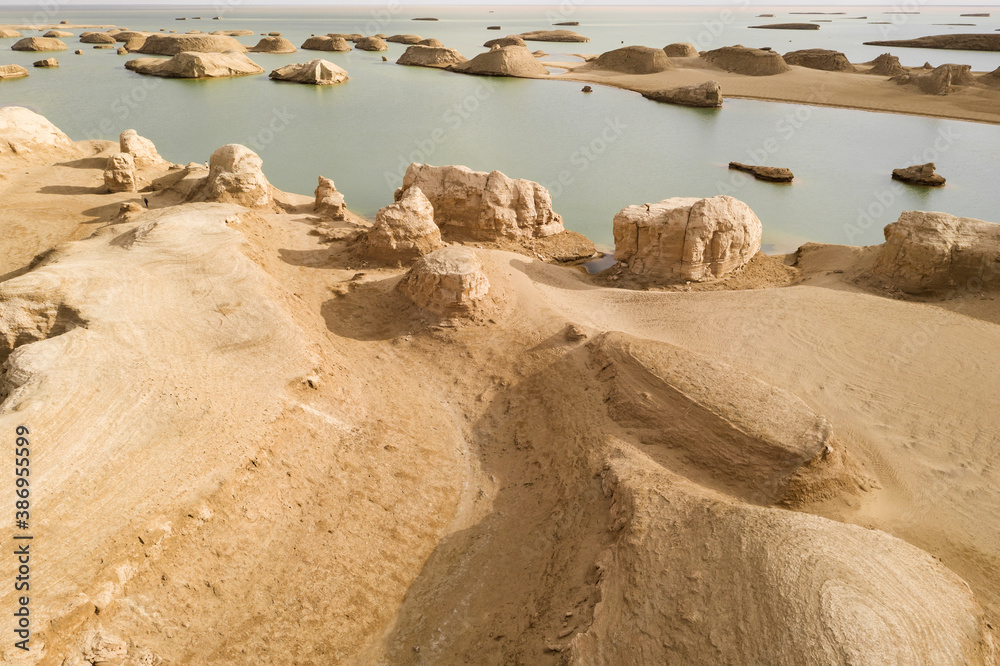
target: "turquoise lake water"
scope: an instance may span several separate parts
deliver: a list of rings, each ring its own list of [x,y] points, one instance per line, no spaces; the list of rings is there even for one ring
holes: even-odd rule
[[[152,139],[166,158],[175,162],[206,161],[215,147],[242,142],[262,155],[266,176],[279,188],[310,195],[320,174],[333,178],[352,209],[367,216],[388,203],[410,161],[464,165],[542,182],[552,191],[555,207],[569,227],[586,234],[606,249],[611,243],[611,219],[624,206],[678,196],[732,195],[748,203],[763,221],[766,251],[790,251],[806,240],[860,245],[882,242],[882,227],[907,209],[934,210],[1000,222],[996,180],[1000,151],[1000,126],[898,115],[731,99],[718,111],[659,105],[631,92],[601,87],[592,95],[580,94],[580,83],[482,78],[393,64],[406,47],[391,43],[389,53],[325,53],[305,51],[287,55],[250,54],[265,70],[322,56],[349,70],[351,81],[326,89],[270,81],[266,75],[225,80],[189,81],[144,77],[123,69],[128,57],[65,39],[71,50],[54,54],[63,66],[54,70],[33,70],[30,63],[46,55],[8,51],[14,40],[0,40],[0,63],[29,66],[31,77],[0,83],[0,105],[22,105],[42,113],[74,139],[113,138],[129,127]],[[559,8],[477,8],[278,9],[255,7],[103,11],[61,10],[49,17],[30,11],[0,11],[0,24],[39,21],[113,24],[139,30],[250,29],[259,32],[280,31],[298,46],[310,35],[332,32],[415,33],[439,39],[470,57],[482,50],[481,42],[500,35],[546,28],[560,20],[581,21],[576,30],[593,38],[589,44],[532,44],[550,53],[599,53],[627,43],[660,46],[677,41],[693,42],[701,49],[739,43],[785,51],[815,46],[842,50],[855,62],[868,61],[887,49],[862,46],[864,40],[905,38],[951,31],[984,32],[1000,28],[1000,12],[988,19],[958,17],[976,8],[923,9],[919,16],[890,15],[871,8],[846,8],[844,16],[791,15],[789,10],[599,8],[567,4]],[[905,64],[960,62],[984,71],[1000,67],[1000,53],[894,49]],[[892,168],[934,160],[949,185],[932,191],[891,182]],[[760,183],[726,168],[730,160],[789,167],[797,174],[791,186]],[[747,28],[761,22],[828,20],[819,31],[761,31]],[[437,16],[440,22],[413,22],[414,16]],[[976,27],[938,26],[950,22],[976,22]],[[204,20],[174,21],[175,16],[199,16]],[[766,11],[776,13],[775,19],[755,18]],[[253,45],[259,35],[239,39]]]

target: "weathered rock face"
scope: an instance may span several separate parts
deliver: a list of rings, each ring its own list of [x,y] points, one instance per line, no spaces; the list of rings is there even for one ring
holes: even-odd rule
[[[698,51],[694,45],[689,43],[675,43],[665,46],[663,50],[668,57],[694,57],[698,55]]]
[[[737,162],[729,162],[729,169],[736,170],[752,174],[755,179],[770,182],[776,182],[787,183],[793,180],[794,176],[790,169],[784,168],[763,166],[749,165]]]
[[[215,35],[234,36],[232,37],[241,36],[247,36],[255,34],[253,30],[244,30],[239,29],[235,30],[226,30],[214,31],[210,34]]]
[[[1000,66],[996,70],[982,75],[977,80],[984,85],[995,88],[1000,88]]]
[[[434,210],[431,203],[418,187],[410,187],[400,200],[379,210],[376,216],[376,223],[364,239],[363,254],[369,258],[386,261],[403,261],[412,260],[443,247],[440,231],[434,220]]]
[[[175,55],[185,52],[209,53],[238,52],[246,52],[246,47],[234,38],[228,36],[200,34],[189,35],[154,34],[147,37],[141,47],[137,51],[144,54],[159,55]]]
[[[869,63],[873,66],[866,72],[870,74],[885,76],[897,76],[908,72],[900,63],[899,58],[885,52]]]
[[[335,85],[346,81],[350,78],[345,70],[326,60],[320,59],[315,59],[304,63],[287,65],[272,71],[269,76],[273,79],[313,85]]]
[[[350,51],[353,49],[343,37],[315,36],[306,40],[300,47],[304,50],[314,50],[332,52],[343,52]]]
[[[346,41],[351,42],[356,42],[364,37],[364,36],[359,33],[328,33],[327,36],[334,38],[340,38]]]
[[[253,75],[263,73],[263,69],[243,53],[234,52],[218,53],[190,53],[184,52],[169,59],[145,58],[127,61],[125,67],[140,74],[174,78],[220,78]]]
[[[451,246],[434,251],[421,258],[408,272],[399,284],[399,290],[419,307],[434,314],[450,318],[473,316],[489,294],[490,284],[474,251],[466,247]]]
[[[20,78],[27,77],[29,74],[27,69],[18,65],[10,64],[12,65],[4,65],[0,66],[0,80]]]
[[[952,92],[952,86],[965,86],[973,84],[975,80],[971,73],[971,65],[944,64],[923,75],[912,77],[912,81],[916,83],[921,92],[928,94],[945,95]],[[909,76],[902,81],[909,82]]]
[[[719,84],[715,81],[709,81],[703,84],[684,86],[672,89],[643,92],[644,97],[655,101],[696,107],[715,108],[722,106],[723,100]]]
[[[484,43],[484,47],[491,48],[494,46],[526,46],[526,43],[524,39],[517,35],[510,35],[505,37],[489,40]]]
[[[42,51],[58,51],[67,50],[67,45],[59,39],[39,37],[27,37],[20,40],[10,47],[15,51],[31,51],[35,52]]]
[[[262,39],[253,47],[248,51],[254,53],[267,53],[284,54],[295,53],[297,50],[293,43],[287,39],[279,36],[270,36]]]
[[[526,41],[563,42],[580,43],[589,42],[590,38],[570,30],[541,30],[522,33],[519,36]]]
[[[762,229],[759,219],[746,204],[730,196],[718,196],[710,198],[674,198],[651,204],[628,206],[614,217],[615,259],[627,265],[631,273],[673,280],[705,281],[720,278],[747,263],[760,249]]]
[[[53,148],[69,148],[73,141],[44,117],[24,107],[9,106],[11,107],[0,107],[0,154],[11,153],[22,154],[42,149]]]
[[[400,199],[411,187],[418,187],[433,205],[435,222],[446,231],[450,228],[462,235],[481,240],[494,240],[501,237],[520,239],[550,236],[565,231],[561,217],[552,210],[551,197],[547,189],[537,183],[523,179],[513,180],[497,170],[490,173],[474,171],[464,166],[445,166],[437,167],[421,164],[411,164],[404,177]]]
[[[385,38],[385,42],[398,43],[409,45],[415,45],[422,41],[422,36],[411,34],[397,34]]]
[[[772,51],[744,47],[737,44],[737,46],[724,47],[706,52],[701,56],[708,62],[724,70],[735,73],[753,76],[766,76],[780,74],[791,70],[780,55]]]
[[[928,36],[914,39],[877,41],[865,42],[866,45],[871,45],[918,48],[945,49],[985,51],[1000,51],[1000,35],[986,33],[988,34],[952,34]]]
[[[314,211],[319,215],[331,218],[335,220],[341,220],[345,219],[347,210],[344,197],[336,188],[333,180],[320,175],[318,185],[314,193],[315,198]]]
[[[36,61],[32,66],[40,68],[45,68],[58,67],[60,62],[55,58],[48,58],[42,60]]]
[[[221,147],[212,154],[209,164],[209,173],[206,185],[206,200],[228,203],[235,203],[249,207],[260,207],[269,205],[273,202],[270,185],[262,171],[262,161],[258,155],[244,146],[237,144],[230,144]]]
[[[428,38],[420,41],[419,45],[432,47],[443,48],[445,45],[439,39],[433,38]]]
[[[673,69],[673,65],[664,50],[641,46],[628,46],[604,53],[594,60],[581,67],[580,69],[590,69],[623,73],[628,74],[647,74],[656,73]]]
[[[1000,287],[1000,225],[974,219],[957,217],[937,212],[906,211],[902,213],[897,222],[887,225],[884,231],[886,241],[872,269],[874,275],[904,292],[915,294],[933,293],[954,290],[973,292]]]
[[[22,33],[15,30],[7,29],[0,29],[0,38],[19,38],[23,36]],[[45,37],[55,37],[59,35],[52,35],[46,34]],[[67,36],[71,36],[72,33],[67,33]]]
[[[816,48],[793,51],[782,56],[787,64],[827,71],[855,72],[856,69],[842,52]]]
[[[50,30],[44,34],[43,37],[50,38],[55,38],[72,37],[73,33],[67,31],[55,30]],[[10,35],[13,36],[20,36],[20,32],[16,35]]]
[[[925,164],[912,166],[900,169],[894,169],[892,173],[892,178],[900,181],[918,185],[933,186],[943,186],[946,182],[945,178],[936,173],[936,167],[934,163],[927,163]]]
[[[489,51],[481,54],[468,61],[454,65],[450,69],[461,73],[494,76],[531,77],[548,76],[548,70],[533,57],[526,47],[513,45],[504,47],[495,46]]]
[[[363,37],[355,42],[355,47],[360,50],[379,52],[388,50],[388,46],[384,40],[375,36],[368,37]]]
[[[127,153],[116,153],[109,158],[103,174],[105,185],[110,192],[134,192],[138,190],[135,164],[132,156]]]
[[[130,154],[137,169],[156,168],[163,168],[169,164],[159,154],[153,142],[139,135],[136,130],[130,129],[122,132],[119,140],[120,152]]]
[[[409,47],[396,62],[401,65],[433,67],[446,67],[468,61],[456,49],[448,48],[441,48],[419,45],[414,45]]]

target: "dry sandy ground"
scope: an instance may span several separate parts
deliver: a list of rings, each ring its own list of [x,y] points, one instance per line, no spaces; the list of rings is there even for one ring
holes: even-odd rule
[[[654,74],[636,75],[591,70],[573,72],[554,69],[550,78],[601,84],[642,92],[702,83],[713,80],[718,81],[724,97],[743,98],[948,118],[1000,124],[1000,90],[983,86],[960,88],[948,95],[923,94],[911,86],[901,86],[885,77],[859,73],[829,72],[791,65],[791,71],[771,76],[749,76],[732,73],[710,66],[699,58],[689,58],[670,58],[678,68]],[[544,65],[570,69],[581,66],[580,62],[553,62],[545,61]]]
[[[293,664],[996,663],[992,630],[1000,620],[1000,375],[1000,307],[993,294],[961,294],[946,302],[903,301],[866,285],[870,249],[810,245],[777,268],[723,290],[651,291],[610,287],[606,279],[511,252],[477,249],[491,284],[492,310],[480,323],[433,325],[393,288],[405,269],[359,269],[348,243],[321,241],[308,214],[256,213],[230,204],[180,203],[174,193],[100,194],[101,169],[114,144],[90,142],[28,156],[0,157],[0,327],[5,335],[0,433],[25,423],[33,432],[33,651],[26,655],[3,643],[5,663],[82,664]],[[120,203],[150,196],[150,211],[115,220]],[[569,322],[587,331],[585,340],[565,335]],[[12,609],[15,593],[5,585],[0,606]],[[6,520],[0,538],[12,544]]]

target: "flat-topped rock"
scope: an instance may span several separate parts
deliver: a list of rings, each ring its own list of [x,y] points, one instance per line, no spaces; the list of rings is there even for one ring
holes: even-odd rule
[[[917,185],[930,186],[941,186],[946,183],[946,179],[936,173],[936,165],[932,162],[921,165],[916,165],[905,168],[893,169],[891,178],[904,182]]]
[[[752,174],[755,179],[768,182],[789,183],[795,178],[790,169],[784,168],[749,165],[737,162],[729,162],[729,169],[736,170]]]
[[[33,63],[33,66],[39,68],[49,68],[58,67],[60,62],[55,58],[48,58],[46,59],[40,60]]]
[[[958,217],[938,212],[907,211],[902,213],[897,221],[884,227],[885,242],[872,268],[873,275],[905,293],[920,294],[953,291],[971,293],[1000,287],[1000,225],[976,219]]]
[[[422,41],[422,36],[411,34],[397,34],[385,38],[385,41],[389,43],[398,43],[408,45],[415,45]]]
[[[228,36],[200,34],[194,35],[152,34],[147,37],[142,45],[137,51],[144,54],[161,55],[176,55],[182,53],[205,53],[242,52],[246,51],[246,47],[234,38]]]
[[[384,40],[376,36],[372,36],[368,37],[363,37],[355,42],[355,48],[366,51],[376,52],[387,51],[388,47]]]
[[[44,34],[43,37],[50,38],[57,38],[70,37],[74,36],[74,33],[68,31],[58,30],[50,30]],[[20,36],[19,32],[16,36]]]
[[[21,38],[23,35],[19,31],[10,29],[0,29],[0,39],[13,38]],[[58,35],[50,35],[46,34],[45,37],[55,37]],[[71,36],[73,33],[66,33],[66,36]]]
[[[241,52],[209,53],[190,53],[185,52],[176,55],[169,59],[145,58],[127,61],[125,64],[126,68],[140,74],[172,78],[191,78],[195,79],[235,77],[259,74],[266,71]]]
[[[80,36],[80,42],[90,44],[115,44],[116,40],[114,36],[103,32],[83,32]]]
[[[702,54],[702,58],[711,64],[724,70],[734,73],[752,76],[766,76],[775,75],[790,71],[789,67],[780,54],[770,51],[745,47],[739,45],[719,48]]]
[[[825,71],[853,72],[857,71],[844,54],[833,50],[815,48],[793,51],[785,54],[783,58],[787,64]]]
[[[959,50],[988,51],[1000,51],[1000,35],[987,33],[983,34],[951,34],[927,36],[914,39],[871,41],[863,43],[867,45],[888,46],[910,48],[946,49]]]
[[[351,42],[356,42],[364,37],[364,35],[357,33],[328,33],[327,36],[333,38],[340,38],[346,41]]]
[[[238,36],[247,36],[255,34],[252,30],[239,29],[237,30],[225,30],[213,31],[210,35],[219,35],[235,37]]]
[[[668,57],[695,57],[699,54],[696,48],[693,44],[687,43],[673,43],[664,47],[663,50]]]
[[[307,39],[300,47],[304,50],[312,50],[332,52],[343,52],[353,50],[348,41],[341,37],[319,36],[315,36]]]
[[[18,51],[30,51],[34,52],[47,51],[60,51],[68,49],[67,45],[60,40],[55,38],[35,37],[27,37],[20,40],[11,46],[11,50]]]
[[[519,36],[526,41],[561,42],[580,43],[589,42],[590,38],[573,31],[565,30],[539,30],[522,33]]]
[[[396,62],[401,65],[433,67],[443,68],[462,63],[467,62],[466,58],[455,49],[425,46],[421,45],[414,45],[408,47]]]
[[[292,64],[273,70],[269,75],[272,79],[312,85],[334,85],[342,83],[349,79],[347,71],[326,60],[320,59],[315,59],[304,63]]]
[[[615,259],[625,265],[634,274],[669,280],[707,281],[721,278],[744,265],[760,250],[762,227],[759,219],[745,203],[727,195],[708,198],[671,198],[658,203],[628,206],[614,217]]]
[[[526,41],[517,35],[509,35],[505,37],[489,40],[484,43],[484,47],[489,48],[496,46],[508,46],[517,45],[526,47]]]
[[[490,283],[483,270],[482,264],[474,251],[466,247],[449,246],[424,255],[407,273],[398,285],[398,289],[418,307],[432,314],[448,318],[466,318],[474,316],[479,308],[486,301],[490,288]]]
[[[540,77],[548,75],[548,70],[534,58],[528,49],[522,46],[513,45],[504,47],[495,46],[489,51],[476,56],[470,60],[451,66],[452,71],[478,75],[522,77]]]
[[[819,30],[821,26],[815,23],[781,23],[777,24],[768,24],[752,26],[748,27],[752,29],[763,29],[786,30]]]
[[[647,98],[658,102],[676,104],[695,107],[712,108],[722,107],[723,99],[719,83],[715,81],[709,81],[701,84],[682,86],[676,88],[643,92],[642,95]]]
[[[27,69],[19,65],[13,64],[0,66],[0,80],[13,79],[26,77],[30,74]]]
[[[250,53],[263,53],[286,54],[297,52],[297,49],[291,41],[280,36],[269,36],[261,39],[255,46],[248,50]]]
[[[674,69],[670,59],[663,50],[642,46],[625,46],[602,54],[597,58],[578,68],[580,70],[592,70],[611,71],[626,74],[651,74]]]
[[[434,207],[419,187],[410,187],[402,196],[400,200],[379,210],[373,227],[364,238],[362,252],[366,257],[383,261],[410,261],[443,247],[440,231],[434,219]]]

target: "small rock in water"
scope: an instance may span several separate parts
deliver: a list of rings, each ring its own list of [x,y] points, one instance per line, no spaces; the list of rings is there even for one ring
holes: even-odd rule
[[[586,93],[590,93],[594,91],[593,90],[591,86],[587,85],[582,88],[582,92]]]
[[[793,173],[787,168],[783,168],[748,165],[736,162],[729,162],[729,169],[738,170],[752,174],[756,179],[769,182],[780,182],[784,183],[791,182],[794,177]]]
[[[912,184],[926,186],[941,186],[945,184],[946,179],[935,172],[936,165],[932,162],[921,165],[916,165],[905,168],[898,169],[894,169],[892,173],[892,179]]]

